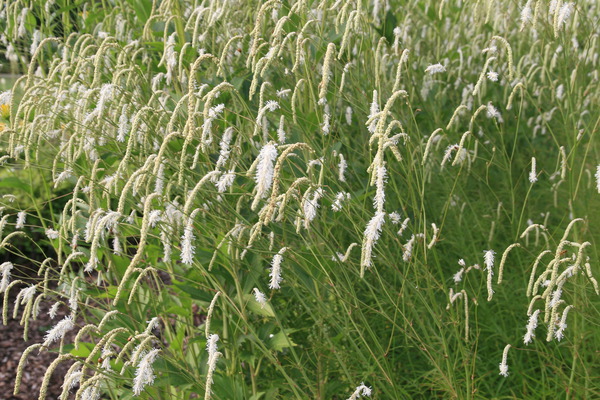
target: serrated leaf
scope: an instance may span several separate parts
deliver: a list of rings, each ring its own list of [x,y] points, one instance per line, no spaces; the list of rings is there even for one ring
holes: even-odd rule
[[[253,294],[247,294],[244,296],[244,300],[247,301],[247,305],[249,310],[256,314],[268,317],[275,317],[275,314],[272,308],[270,303],[268,301],[262,308],[255,298]]]
[[[289,348],[296,345],[288,335],[283,331],[281,331],[268,339],[267,343],[268,347],[272,349],[277,351],[281,351],[286,348]],[[288,333],[291,333],[296,330],[287,330]]]

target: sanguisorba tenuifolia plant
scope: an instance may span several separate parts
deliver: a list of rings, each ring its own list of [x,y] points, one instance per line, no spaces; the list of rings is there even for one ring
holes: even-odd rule
[[[4,322],[18,317],[27,339],[30,322],[46,312],[55,321],[42,342],[26,348],[19,365],[15,394],[32,352],[56,353],[44,376],[39,397],[45,399],[51,378],[64,380],[62,398],[242,399],[473,398],[555,398],[558,394],[598,397],[594,359],[598,346],[598,238],[600,128],[598,5],[594,0],[565,1],[365,1],[118,0],[95,2],[0,0],[1,47],[6,67],[24,73],[1,97],[1,288]],[[62,362],[70,366],[64,378],[51,374]]]

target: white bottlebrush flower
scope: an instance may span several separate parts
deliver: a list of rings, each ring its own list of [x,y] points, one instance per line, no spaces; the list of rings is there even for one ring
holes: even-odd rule
[[[447,147],[444,154],[441,164],[442,168],[451,158],[453,150],[454,151],[459,149],[459,146],[456,144],[452,144]]]
[[[267,300],[267,299],[264,293],[261,292],[258,288],[254,288],[253,291],[255,298],[255,299],[261,306],[261,308],[264,308],[266,304]]]
[[[254,134],[257,134],[259,128],[266,128],[265,123],[268,122],[265,114],[268,110],[272,112],[276,110],[280,107],[278,102],[273,100],[268,100],[265,104],[259,111],[256,118],[255,123],[256,125]]]
[[[554,14],[559,4],[558,0],[551,0],[549,4],[549,9],[548,11],[549,15]]]
[[[0,219],[0,236],[2,236],[3,231],[7,223],[7,221],[9,217],[7,214]]]
[[[566,23],[570,16],[572,12],[573,8],[573,4],[574,3],[570,2],[562,5],[562,6],[558,12],[558,27],[560,27]]]
[[[489,80],[495,82],[497,82],[499,77],[498,73],[493,71],[488,71],[486,75]]]
[[[434,74],[446,72],[446,68],[440,63],[436,63],[438,64],[429,65],[424,71],[430,75],[434,75]]]
[[[11,90],[9,90],[0,93],[0,105],[10,104],[12,100],[12,94],[13,94]]]
[[[3,293],[7,288],[10,283],[11,274],[11,270],[15,267],[14,266],[11,262],[5,262],[0,265],[0,273],[2,274],[2,278],[0,282],[0,293]]]
[[[158,169],[155,182],[154,193],[156,193],[161,196],[164,189],[165,178],[164,180],[165,174],[165,163],[161,162]]]
[[[365,229],[364,233],[364,237],[362,245],[362,257],[361,266],[366,267],[372,267],[372,251],[373,247],[379,239],[381,233],[382,227],[385,221],[386,212],[381,211],[377,211],[368,223]]]
[[[49,317],[53,320],[56,316],[58,312],[58,309],[61,303],[62,302],[55,302],[50,308],[48,312]]]
[[[160,210],[152,210],[149,215],[148,220],[148,222],[152,228],[156,227],[156,224],[162,220],[162,211]]]
[[[80,381],[82,376],[82,372],[79,368],[78,370],[74,371],[66,377],[65,376],[65,380],[63,383],[62,387],[68,386],[68,390],[70,391],[72,390],[80,384]]]
[[[485,251],[484,252],[484,263],[487,271],[493,270],[495,252],[492,250],[487,250]]]
[[[521,12],[520,16],[521,24],[522,27],[533,20],[533,14],[531,6],[531,1],[533,0],[528,0]]]
[[[195,247],[193,244],[194,236],[193,231],[190,225],[185,227],[184,234],[182,237],[182,242],[181,261],[185,264],[191,265],[193,262]]]
[[[106,104],[113,96],[114,88],[114,84],[106,83],[101,87],[97,105],[94,114],[99,118],[101,118],[105,108]]]
[[[413,248],[417,237],[414,233],[404,246],[403,256],[402,257],[404,262],[408,262],[411,260]]]
[[[221,104],[219,104],[210,108],[208,113],[208,117],[211,119],[215,119],[219,117],[223,112],[225,108],[225,106],[222,102]]]
[[[373,100],[370,106],[370,111],[369,116],[368,116],[370,120],[372,117],[372,122],[370,123],[368,127],[368,131],[373,134],[375,131],[378,122],[378,118],[374,117],[380,110],[378,100],[378,94],[377,90],[373,90]]]
[[[208,338],[207,343],[207,350],[209,354],[207,363],[208,365],[208,370],[206,384],[205,399],[210,399],[212,392],[211,388],[213,383],[213,374],[216,368],[217,362],[222,353],[217,351],[217,341],[219,340],[219,336],[215,334],[211,334]]]
[[[566,320],[569,310],[574,306],[570,305],[563,310],[563,313],[560,321],[558,325],[558,329],[555,331],[554,335],[557,340],[560,341],[564,338],[564,332],[567,327]]]
[[[213,118],[208,117],[203,123],[201,127],[202,127],[202,131],[201,140],[204,145],[210,145],[212,142],[212,132],[211,134],[212,128]],[[209,112],[210,114],[210,109]]]
[[[347,106],[345,113],[345,118],[347,125],[352,125],[352,116],[353,110],[351,106]]]
[[[9,43],[7,47],[6,48],[6,54],[5,56],[8,61],[15,63],[19,61],[19,58],[12,43]]]
[[[229,127],[224,132],[221,140],[219,145],[220,149],[219,157],[216,163],[216,168],[221,168],[225,165],[229,158],[231,152],[230,149],[230,143],[232,139],[233,135],[233,128]]]
[[[235,178],[235,174],[234,170],[229,170],[227,173],[223,174],[215,184],[216,187],[219,193],[223,193],[229,189],[233,183]]]
[[[344,254],[340,253],[341,252],[336,252],[336,254],[331,257],[332,262],[333,261],[337,261],[344,262]]]
[[[313,168],[317,166],[322,166],[323,164],[324,158],[322,157],[319,158],[310,160],[309,161],[307,165],[307,171],[309,171]]]
[[[551,282],[551,280],[547,279],[549,280],[545,280],[541,283],[541,287],[548,287]]]
[[[537,179],[536,164],[536,158],[534,157],[532,157],[531,164],[531,170],[529,174],[529,180],[532,184],[533,183],[537,182],[538,178]]]
[[[265,108],[272,112],[276,110],[280,107],[278,102],[273,100],[268,100],[265,104]]]
[[[339,156],[338,173],[338,179],[342,182],[346,182],[345,171],[346,173],[347,166],[347,162],[344,157],[340,152]]]
[[[578,50],[580,46],[578,41],[576,37],[577,36],[572,36],[571,40],[572,46],[572,47],[574,50]]]
[[[24,225],[26,221],[26,212],[24,211],[20,211],[17,215],[17,220],[15,228],[18,229],[20,229],[24,228]]]
[[[327,111],[323,114],[323,121],[321,124],[321,130],[323,135],[328,135],[330,132],[330,127],[331,129],[330,122],[330,116],[328,108],[328,105],[325,106]]]
[[[156,329],[158,329],[160,326],[160,321],[158,317],[153,317],[151,320],[147,321],[147,326],[145,332],[145,333],[149,334]]]
[[[507,357],[508,351],[511,347],[511,345],[509,344],[505,346],[501,362],[499,365],[499,374],[502,376],[507,377],[509,373],[508,372]]]
[[[402,235],[407,228],[408,226],[409,221],[410,223],[410,218],[405,218],[405,220],[403,221],[399,230],[397,233],[399,236],[403,236]]]
[[[391,212],[393,213],[389,213],[388,216],[390,219],[390,221],[391,223],[396,225],[400,223],[401,219],[401,215],[397,212]]]
[[[276,96],[280,98],[287,98],[291,92],[291,89],[283,89],[283,88],[276,91]]]
[[[55,189],[59,186],[58,185],[72,176],[72,170],[68,169],[67,169],[63,171],[55,178],[54,183],[54,187]]]
[[[218,346],[217,343],[220,339],[218,334],[210,334],[207,340],[206,349],[208,353],[209,357],[207,358],[209,359],[208,363],[210,363],[210,359],[214,357],[218,350]]]
[[[281,276],[281,264],[283,260],[283,255],[287,248],[283,247],[278,253],[274,255],[271,264],[271,270],[269,275],[271,279],[270,278],[269,289],[280,289],[280,284],[283,280]]]
[[[270,142],[263,146],[258,156],[258,164],[256,169],[255,180],[257,184],[256,189],[256,198],[265,198],[273,183],[274,168],[274,164],[278,154],[276,146],[274,143]]]
[[[113,254],[117,255],[121,255],[122,253],[122,249],[121,244],[118,237],[115,236],[112,241],[112,248]]]
[[[181,246],[181,261],[185,264],[191,265],[193,262],[195,251],[195,247],[193,243],[195,236],[193,232],[193,228],[194,218],[197,213],[200,209],[195,209],[192,213],[189,218],[184,229],[184,233],[181,238],[182,241]]]
[[[32,301],[34,296],[36,292],[36,285],[31,285],[31,286],[21,289],[15,302],[18,302],[18,299],[21,299],[21,304],[24,304],[29,302]]]
[[[25,24],[27,17],[27,15],[29,10],[27,7],[23,7],[25,8],[22,8],[18,18],[17,17],[17,21],[19,24],[17,34],[19,38],[23,37],[27,34],[27,30]]]
[[[302,204],[302,208],[304,216],[304,226],[307,230],[310,224],[316,217],[318,208],[320,207],[318,202],[323,195],[325,191],[320,187],[312,192],[312,197],[310,197],[310,189],[305,193]]]
[[[74,289],[76,290],[71,289],[71,294],[68,301],[69,307],[72,313],[76,312],[78,307],[79,293],[79,289]]]
[[[361,383],[347,400],[356,400],[360,398],[361,396],[370,397],[372,393],[372,388],[368,387],[362,383]]]
[[[598,165],[596,169],[596,173],[595,174],[597,189],[598,193],[600,193],[600,165]]]
[[[563,84],[561,84],[557,87],[556,91],[556,95],[557,99],[562,100],[564,97],[565,93],[564,89],[565,89]]]
[[[71,316],[66,316],[63,320],[59,321],[45,336],[45,340],[43,344],[44,347],[48,347],[52,343],[57,341],[63,338],[66,333],[74,328],[74,324],[73,320]]]
[[[129,118],[127,114],[127,110],[128,106],[124,105],[122,109],[122,112],[119,118],[119,122],[118,127],[116,140],[120,142],[124,142],[127,134],[129,132],[130,128],[129,122]]]
[[[501,114],[494,105],[490,102],[486,105],[486,116],[491,119],[492,118],[496,119],[499,123],[502,123],[503,121]]]
[[[336,198],[331,207],[334,212],[340,212],[343,206],[343,201],[351,199],[350,198],[350,194],[346,192],[339,192],[336,194]]]
[[[483,49],[482,52],[483,54],[487,53],[491,55],[497,54],[498,53],[498,49],[495,43],[495,41],[494,40],[490,46]]]
[[[468,155],[467,151],[464,147],[457,149],[457,153],[455,157],[455,163],[457,164],[461,164],[467,159],[467,155]]]
[[[153,349],[145,355],[138,364],[133,382],[133,392],[136,397],[141,394],[145,386],[153,383],[155,378],[152,366],[160,351],[159,349]]]
[[[99,261],[98,257],[90,257],[90,258],[86,264],[85,268],[84,269],[85,272],[91,272],[97,269],[97,266]]]
[[[376,168],[376,178],[375,182],[376,188],[376,193],[373,201],[373,205],[375,209],[379,212],[383,211],[384,207],[385,199],[385,185],[387,177],[387,171],[384,164]]]
[[[174,71],[177,65],[177,53],[175,50],[175,42],[176,44],[175,38],[176,32],[173,32],[169,37],[165,46],[164,51],[164,59],[166,66],[167,72],[165,76],[167,85],[171,84]]]
[[[454,274],[453,279],[454,282],[457,283],[461,282],[462,280],[462,276],[465,270],[465,269],[463,266],[458,272]]]
[[[103,369],[106,371],[112,371],[112,369],[110,363],[111,359],[110,356],[104,356],[103,354],[103,360],[101,364],[102,369]]]
[[[558,304],[561,298],[562,294],[562,290],[561,288],[557,288],[552,294],[552,296],[549,305],[551,308]]]
[[[284,115],[281,115],[279,125],[277,131],[278,141],[281,145],[285,143],[287,134],[286,134],[284,125],[285,119]]]
[[[493,296],[494,290],[493,291],[492,281],[494,273],[493,269],[494,265],[494,258],[495,252],[492,250],[484,251],[484,260],[485,270],[487,270],[487,279],[486,283],[487,289],[488,294],[487,301],[491,301]]]
[[[528,321],[526,334],[524,336],[524,344],[527,345],[532,342],[533,338],[535,337],[535,333],[534,332],[537,327],[538,319],[539,313],[540,315],[540,310],[538,309],[533,312]]]
[[[99,391],[99,382],[97,381],[90,386],[86,387],[81,395],[81,400],[99,400],[101,395]]]

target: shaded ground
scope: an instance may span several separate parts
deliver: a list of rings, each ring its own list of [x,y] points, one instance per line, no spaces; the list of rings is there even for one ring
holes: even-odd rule
[[[29,356],[24,370],[19,395],[13,395],[14,386],[18,363],[23,352],[30,345],[43,342],[46,331],[53,326],[65,316],[64,311],[58,313],[53,321],[48,315],[48,305],[42,305],[38,319],[30,322],[28,342],[23,341],[23,327],[19,325],[20,319],[12,319],[11,312],[18,289],[12,288],[9,305],[9,318],[8,325],[4,326],[0,318],[0,400],[30,400],[37,399],[44,375],[48,366],[58,354],[46,351],[39,353],[35,349]],[[63,378],[71,363],[65,362],[59,365],[52,376],[48,390],[46,399],[51,400],[58,399],[61,393]]]

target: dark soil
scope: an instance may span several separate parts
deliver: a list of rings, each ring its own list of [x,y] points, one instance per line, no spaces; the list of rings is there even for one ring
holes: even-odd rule
[[[46,331],[50,329],[65,316],[65,309],[60,310],[56,317],[52,321],[47,312],[51,304],[42,304],[38,318],[30,322],[27,342],[23,341],[23,326],[19,326],[20,318],[20,312],[17,320],[12,318],[12,309],[14,305],[14,299],[20,288],[13,288],[10,293],[8,325],[4,326],[0,317],[0,400],[33,400],[38,398],[43,378],[47,368],[53,360],[57,357],[58,353],[44,350],[40,353],[35,349],[29,356],[24,369],[20,390],[17,395],[13,395],[14,386],[17,369],[23,351],[30,345],[43,342]],[[59,399],[62,389],[63,379],[71,363],[65,362],[58,365],[51,378],[47,393],[46,399],[51,400]],[[0,306],[4,297],[0,296]]]

